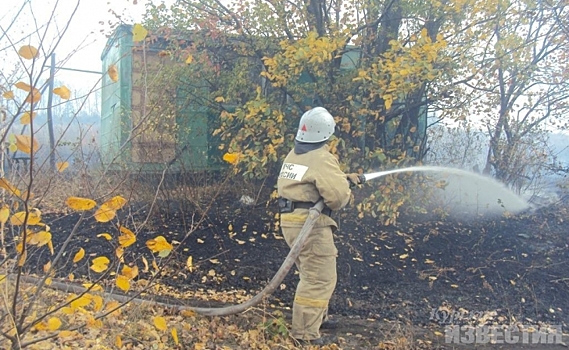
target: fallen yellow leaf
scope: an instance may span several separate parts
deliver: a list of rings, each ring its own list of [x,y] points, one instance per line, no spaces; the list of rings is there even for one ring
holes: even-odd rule
[[[130,284],[129,280],[126,276],[120,275],[118,275],[116,280],[116,284],[118,288],[126,292],[127,291],[130,289]]]
[[[136,236],[132,231],[127,228],[123,226],[120,227],[120,232],[123,234],[117,238],[121,247],[125,248],[135,243],[136,241]]]
[[[155,316],[153,320],[155,326],[158,330],[165,331],[167,330],[167,323],[163,316]]]
[[[54,331],[60,328],[62,324],[62,323],[59,318],[55,317],[51,317],[47,322],[48,330],[53,331]]]
[[[109,233],[100,233],[102,234],[98,234],[97,237],[102,237],[109,241],[113,238],[112,237]]]
[[[91,269],[96,272],[100,273],[106,270],[110,261],[107,257],[102,256],[94,259],[92,261]]]
[[[138,275],[138,268],[135,264],[135,266],[131,268],[131,267],[124,265],[126,266],[123,266],[121,273],[123,275],[129,279],[133,279],[137,277]]]
[[[85,254],[85,250],[82,248],[80,248],[80,249],[75,255],[73,259],[73,263],[76,263],[83,259],[83,258]]]
[[[176,328],[172,328],[171,333],[172,336],[175,344],[178,345],[179,345],[179,341]]]
[[[154,253],[159,252],[165,250],[172,250],[173,246],[162,236],[158,236],[157,238],[151,239],[146,242],[147,247]]]

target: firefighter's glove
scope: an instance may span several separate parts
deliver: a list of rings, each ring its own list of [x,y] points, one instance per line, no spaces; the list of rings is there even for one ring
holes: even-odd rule
[[[359,174],[357,173],[346,174],[348,180],[350,184],[350,187],[354,187],[358,185],[362,184],[361,178]]]

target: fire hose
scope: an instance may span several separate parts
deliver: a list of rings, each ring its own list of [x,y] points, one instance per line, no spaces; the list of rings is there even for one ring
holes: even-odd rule
[[[281,266],[270,281],[262,291],[244,303],[230,305],[223,307],[197,307],[152,301],[140,298],[133,298],[126,295],[120,295],[112,293],[104,293],[104,296],[113,299],[123,302],[130,302],[138,304],[150,304],[165,307],[177,312],[190,311],[207,316],[226,316],[241,313],[258,304],[266,297],[272,294],[281,283],[295,263],[311,232],[324,207],[323,199],[321,199],[309,209],[307,218],[300,232]],[[80,293],[85,291],[85,287],[53,281],[49,287],[69,292]],[[23,281],[34,282],[36,278],[28,276],[22,276]],[[359,183],[364,183],[366,180],[366,175],[358,175]],[[351,181],[350,187],[356,186]]]
[[[258,304],[266,297],[272,294],[281,283],[291,269],[299,255],[315,223],[321,214],[324,207],[324,200],[319,200],[313,207],[309,209],[307,219],[283,263],[274,276],[262,291],[244,303],[225,306],[226,307],[195,307],[177,304],[159,302],[141,298],[134,298],[130,296],[116,294],[109,292],[103,293],[104,297],[126,303],[145,304],[151,304],[155,306],[161,306],[177,312],[190,311],[207,316],[226,316],[241,313]],[[81,293],[85,292],[85,287],[57,281],[52,281],[48,287],[66,292]],[[22,281],[33,283],[37,283],[38,278],[30,276],[21,276]]]

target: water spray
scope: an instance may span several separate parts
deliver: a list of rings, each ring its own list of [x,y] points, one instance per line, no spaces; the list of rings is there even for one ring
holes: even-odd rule
[[[249,300],[241,304],[228,305],[228,306],[215,308],[201,307],[195,307],[184,305],[164,303],[143,299],[129,297],[112,293],[106,293],[105,296],[126,302],[141,303],[149,303],[166,307],[174,311],[192,311],[196,313],[208,316],[224,316],[231,315],[243,312],[255,306],[275,291],[294,264],[306,242],[313,227],[320,215],[324,207],[324,203],[321,198],[313,207],[309,209],[307,218],[296,240],[280,268],[271,280],[263,290]],[[457,175],[465,175],[470,178],[469,182],[479,181],[496,186],[497,182],[481,175],[458,169],[432,166],[417,166],[413,167],[402,168],[359,175],[359,182],[363,183],[392,174],[407,172],[426,172],[424,171],[451,173]],[[64,283],[53,281],[50,287],[64,290],[71,291],[78,293],[85,291],[84,287],[71,285]]]

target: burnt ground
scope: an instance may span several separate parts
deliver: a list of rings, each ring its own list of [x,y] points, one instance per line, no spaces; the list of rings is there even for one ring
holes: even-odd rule
[[[499,217],[465,221],[442,219],[431,216],[402,216],[397,224],[385,227],[372,218],[358,219],[354,207],[344,210],[335,216],[341,227],[336,236],[338,251],[338,284],[331,303],[330,313],[342,321],[335,333],[342,338],[342,348],[369,349],[389,348],[396,345],[393,339],[405,338],[410,347],[450,349],[454,348],[561,349],[564,345],[548,345],[474,346],[446,344],[442,335],[445,324],[473,324],[477,322],[488,324],[561,325],[566,333],[569,325],[569,202],[565,200],[554,205],[511,217]],[[210,302],[225,301],[215,296],[218,292],[229,291],[235,295],[249,296],[257,293],[272,277],[288,253],[288,247],[275,226],[274,205],[243,206],[233,200],[217,200],[200,223],[200,213],[189,210],[172,210],[170,206],[160,206],[137,234],[137,243],[126,249],[125,260],[144,269],[143,256],[150,262],[155,258],[145,245],[146,240],[162,235],[175,243],[176,249],[168,258],[156,260],[166,266],[160,279],[162,297],[169,295],[171,301],[193,305],[204,302],[195,300],[195,290],[211,296]],[[69,253],[59,267],[59,277],[65,278],[71,271],[77,280],[84,276],[92,279],[99,276],[88,269],[89,260],[85,259],[78,264],[69,262],[80,246],[92,257],[102,255],[113,256],[118,234],[116,223],[100,224],[86,217],[67,249]],[[285,320],[290,321],[290,311],[286,308],[291,304],[298,275],[290,272],[277,291],[270,297],[267,307],[283,310]],[[78,219],[79,214],[44,214],[44,220],[51,228],[56,251]],[[147,219],[147,207],[123,209],[121,223],[133,230]],[[38,267],[28,272],[37,274],[48,257],[45,251],[29,257],[30,261],[38,261]],[[108,241],[96,235],[109,232],[115,239]],[[192,272],[188,269],[187,260],[190,255],[193,259]],[[139,279],[149,279],[151,274],[142,272]]]

